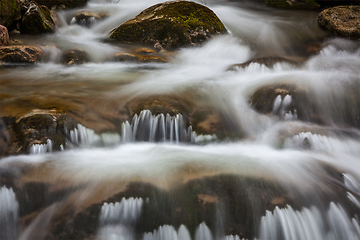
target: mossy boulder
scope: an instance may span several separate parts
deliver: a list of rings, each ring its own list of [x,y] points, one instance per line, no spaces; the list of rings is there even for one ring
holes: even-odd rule
[[[316,1],[312,0],[267,0],[266,3],[269,6],[283,9],[300,10],[316,10],[320,8],[320,6]]]
[[[357,6],[353,5],[348,6],[339,6],[326,9],[321,12],[318,17],[318,25],[322,28],[334,35],[339,36],[345,37],[351,39],[360,39],[360,7],[358,4]]]
[[[174,48],[191,45],[198,45],[215,35],[226,33],[226,29],[214,12],[202,5],[193,2],[185,1],[170,1],[152,6],[142,12],[134,18],[126,22],[111,32],[110,38],[123,42],[150,44],[160,43],[163,47]]]
[[[0,24],[5,26],[8,28],[12,28],[21,17],[20,10],[21,6],[21,2],[18,0],[1,0],[0,3]]]
[[[21,23],[21,33],[26,34],[31,34],[33,35],[47,33],[51,33],[55,32],[55,24],[51,16],[50,10],[45,6],[41,6],[35,3],[36,2],[31,2],[27,7],[26,11],[22,18]]]
[[[6,46],[0,47],[0,61],[4,62],[5,63],[27,63],[31,64],[36,63],[42,60],[44,56],[44,52],[43,51],[40,47],[36,46],[26,45],[16,45],[12,46]]]
[[[67,65],[73,65],[82,64],[90,61],[90,57],[85,51],[77,49],[73,49],[75,50],[69,50],[65,52],[64,53],[62,57],[62,62]]]
[[[2,25],[0,25],[0,46],[5,46],[9,44],[9,36],[8,31],[6,27]]]

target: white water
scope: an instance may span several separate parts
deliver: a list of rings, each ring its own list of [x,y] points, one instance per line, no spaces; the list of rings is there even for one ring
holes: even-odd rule
[[[19,208],[19,204],[17,200],[14,192],[11,188],[9,189],[4,186],[0,188],[0,239],[14,239],[17,237],[18,231],[18,225],[17,220],[18,222]]]
[[[105,203],[107,198],[124,190],[122,184],[137,181],[149,183],[166,192],[193,179],[220,174],[227,174],[271,181],[294,195],[295,203],[302,206],[299,210],[289,206],[266,210],[255,225],[258,231],[252,234],[259,239],[360,239],[359,221],[360,197],[360,131],[343,124],[346,117],[343,110],[347,103],[348,89],[356,90],[360,83],[360,48],[357,42],[336,38],[322,43],[321,51],[306,59],[295,48],[307,41],[316,41],[326,35],[316,27],[316,12],[290,12],[270,9],[260,4],[250,2],[206,1],[206,5],[213,9],[232,34],[215,38],[198,48],[184,48],[169,56],[170,64],[104,63],[113,53],[127,51],[126,46],[114,45],[102,41],[112,29],[134,16],[147,7],[162,1],[152,0],[122,0],[116,3],[92,0],[84,9],[60,11],[59,15],[63,22],[56,34],[26,41],[42,44],[49,56],[46,62],[32,68],[1,69],[0,75],[2,79],[16,79],[6,93],[20,99],[28,94],[52,98],[60,102],[76,102],[84,96],[83,115],[94,106],[112,114],[118,109],[109,107],[123,97],[129,100],[153,95],[182,93],[189,96],[197,95],[200,103],[216,111],[232,124],[233,130],[242,129],[245,138],[219,140],[213,135],[199,136],[185,125],[181,115],[152,115],[148,110],[136,115],[132,121],[122,123],[120,132],[110,131],[99,133],[81,124],[71,131],[63,152],[52,152],[51,139],[47,144],[31,146],[30,152],[47,154],[12,156],[1,159],[0,166],[1,178],[10,172],[19,182],[43,181],[53,186],[52,191],[66,186],[80,189],[98,185],[105,191],[111,191],[113,185],[119,186],[110,196],[98,194],[103,200],[94,200],[84,193],[71,205],[71,197],[58,200],[66,206],[76,208],[88,202],[81,200],[101,201],[100,225],[96,231],[98,239],[127,239],[160,240],[164,239],[203,240],[239,240],[239,236],[225,232],[223,236],[217,236],[218,229],[211,229],[204,223],[200,223],[192,233],[185,222],[178,227],[162,224],[149,232],[135,233],[135,223],[141,219],[143,200],[134,196],[116,203]],[[277,97],[272,104],[274,113],[267,115],[258,114],[247,101],[259,87],[284,82],[310,90],[320,114],[326,121],[323,126],[299,120],[296,112],[289,112],[287,108],[294,100],[293,96]],[[18,228],[14,219],[1,226],[1,235],[8,239],[30,239],[34,236],[45,237],[54,216],[63,209],[54,204],[34,214],[23,230]],[[297,66],[280,62],[271,67],[255,63],[235,71],[225,71],[233,64],[242,63],[257,57],[278,55],[302,60],[304,64]],[[90,28],[69,24],[75,11],[85,10],[106,12],[110,17],[93,24]],[[62,51],[76,48],[84,49],[94,62],[82,65],[67,67],[60,64],[59,59]],[[1,200],[6,195],[8,200],[0,202],[1,220],[8,212],[16,219],[18,215],[16,196],[12,190],[2,186],[0,193]],[[336,173],[330,174],[326,168],[332,169]],[[45,219],[48,225],[41,223]],[[39,196],[28,196],[35,199]]]

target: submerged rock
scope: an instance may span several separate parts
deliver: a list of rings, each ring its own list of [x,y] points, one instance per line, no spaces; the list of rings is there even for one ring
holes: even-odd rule
[[[77,49],[73,49],[75,50],[69,50],[65,52],[64,53],[62,57],[62,62],[67,65],[82,64],[90,61],[90,57],[89,56],[85,51]]]
[[[276,63],[283,62],[288,63],[292,65],[297,65],[300,63],[297,61],[293,60],[283,57],[261,57],[263,58],[258,58],[248,61],[244,63],[239,64],[235,64],[231,65],[228,69],[228,71],[234,71],[238,69],[239,68],[245,68],[249,66],[249,65],[253,63],[257,63],[263,65],[264,65],[269,68],[273,67]]]
[[[20,10],[21,4],[20,0],[1,0],[0,3],[0,13],[1,11],[0,18],[0,24],[3,25],[8,28],[12,28],[21,17]]]
[[[8,31],[6,27],[2,25],[0,25],[0,46],[5,46],[9,44],[9,36]]]
[[[7,63],[36,63],[40,61],[41,61],[44,56],[44,52],[43,51],[40,47],[36,46],[24,45],[19,45],[15,46],[8,46],[0,47],[0,61]]]
[[[36,4],[35,2],[31,2],[27,8],[27,9],[21,20],[21,33],[26,34],[33,34],[31,35],[46,33],[53,33],[55,30],[55,24],[51,16],[50,10],[45,6],[41,6]]]
[[[320,27],[337,36],[340,36],[352,39],[356,39],[360,38],[360,6],[352,6],[339,6],[326,9],[321,12],[318,17],[318,23]]]
[[[300,10],[315,10],[320,8],[320,6],[316,1],[312,0],[267,0],[266,3],[268,6],[285,9]]]
[[[172,48],[176,48],[189,45],[198,45],[215,35],[227,32],[223,24],[211,10],[204,6],[193,2],[185,1],[170,1],[172,2],[161,3],[153,6],[145,10],[134,18],[126,22],[111,32],[110,38],[124,42],[152,44],[153,45],[158,43],[165,47]]]
[[[263,114],[273,114],[277,115],[282,118],[297,118],[306,121],[313,121],[315,122],[320,121],[318,116],[314,113],[317,113],[315,103],[309,95],[309,91],[305,88],[301,88],[295,85],[291,84],[276,84],[272,85],[266,86],[260,88],[251,96],[249,101],[252,107],[259,112]]]
[[[80,11],[82,12],[77,12],[73,17],[71,21],[71,24],[76,24],[87,27],[91,27],[95,22],[100,20],[104,18],[107,15],[101,13],[85,11]]]
[[[147,63],[165,63],[169,62],[168,60],[162,57],[154,55],[145,55],[129,53],[118,53],[113,56],[111,60],[113,61],[124,62],[128,62]]]

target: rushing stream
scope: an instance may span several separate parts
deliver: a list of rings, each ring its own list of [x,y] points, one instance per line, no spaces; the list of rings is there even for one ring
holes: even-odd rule
[[[360,119],[360,47],[358,42],[339,38],[331,38],[316,25],[317,12],[305,11],[287,11],[268,8],[256,1],[229,1],[223,0],[200,2],[213,10],[225,25],[230,34],[213,38],[201,47],[183,48],[176,52],[164,52],[170,63],[133,63],[104,61],[117,52],[125,52],[134,47],[106,41],[110,31],[148,7],[163,1],[155,0],[122,0],[118,1],[90,0],[84,9],[61,10],[57,11],[60,26],[55,34],[31,37],[13,34],[11,37],[28,44],[40,44],[47,55],[46,61],[31,67],[20,66],[0,69],[1,116],[20,116],[34,109],[46,109],[56,106],[72,111],[82,121],[67,134],[68,143],[60,146],[61,151],[54,151],[54,144],[50,139],[46,143],[31,145],[28,154],[4,157],[0,161],[0,239],[40,239],[213,240],[238,240],[242,239],[273,240],[316,240],[360,240]],[[159,95],[180,96],[218,113],[227,125],[228,132],[203,134],[197,133],[182,114],[157,114],[145,109],[130,119],[124,120],[118,115],[123,102],[132,102],[139,98]],[[258,113],[248,101],[260,87],[285,83],[309,91],[320,122],[303,115],[299,108],[309,106],[296,96],[279,94],[271,104],[272,112],[268,114]],[[67,67],[60,62],[61,50],[82,49],[90,55],[91,62]],[[105,12],[108,18],[77,24],[72,17],[79,10]],[[267,56],[280,56],[298,63],[278,61],[271,67],[256,62],[229,70],[232,65]],[[353,101],[357,101],[356,109],[348,110]],[[230,131],[242,133],[234,136]]]

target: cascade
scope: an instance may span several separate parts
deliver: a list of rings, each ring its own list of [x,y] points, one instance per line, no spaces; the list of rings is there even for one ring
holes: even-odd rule
[[[265,216],[261,220],[259,234],[259,240],[281,240],[322,239],[332,240],[345,239],[354,240],[359,239],[360,235],[359,228],[359,223],[357,219],[349,217],[343,207],[338,204],[331,202],[326,216],[323,216],[319,209],[315,207],[308,208],[304,208],[300,211],[294,210],[291,206],[281,209],[277,206],[273,212],[267,211]]]
[[[17,200],[14,192],[11,188],[9,189],[4,186],[0,188],[0,239],[16,239],[18,232],[17,233],[18,226],[18,222],[17,224],[19,212],[19,204]]]
[[[121,239],[125,239],[132,240],[134,234],[132,228],[138,219],[142,211],[143,199],[139,198],[131,198],[127,199],[123,198],[121,202],[111,203],[104,203],[101,209],[100,218],[100,225],[98,233],[98,238],[102,240]]]

